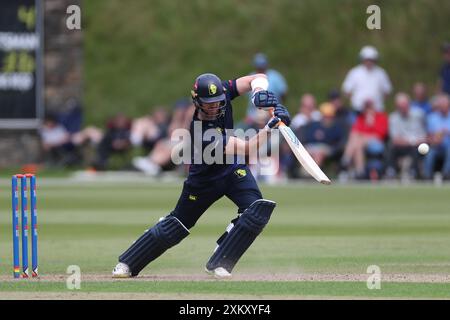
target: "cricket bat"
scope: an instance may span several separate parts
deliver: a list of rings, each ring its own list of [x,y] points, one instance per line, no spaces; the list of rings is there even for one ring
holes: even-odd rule
[[[307,151],[304,147],[291,129],[282,122],[280,122],[278,128],[287,142],[292,151],[298,160],[308,173],[313,177],[319,182],[326,185],[332,184],[330,180],[320,168]],[[273,116],[273,111],[271,111],[271,112]]]

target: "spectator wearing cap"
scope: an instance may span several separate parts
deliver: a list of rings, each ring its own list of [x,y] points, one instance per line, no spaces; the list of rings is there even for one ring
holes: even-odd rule
[[[432,108],[428,98],[426,85],[424,83],[420,82],[416,82],[413,86],[413,90],[412,90],[414,100],[411,103],[411,108],[416,108],[422,110],[425,114],[429,114],[432,110]]]
[[[399,159],[408,157],[412,160],[412,164],[409,169],[411,177],[415,178],[419,177],[419,154],[417,150],[418,145],[426,141],[425,114],[421,108],[412,108],[410,104],[410,99],[407,94],[400,92],[395,97],[396,111],[389,115],[389,133],[390,143],[388,155],[388,167],[385,174],[389,178],[393,178],[397,175],[399,168]]]
[[[386,95],[390,94],[392,90],[391,82],[388,75],[385,70],[377,65],[379,58],[378,50],[372,46],[366,46],[361,49],[359,56],[361,61],[359,65],[351,69],[346,76],[342,86],[342,90],[350,99],[353,110],[357,113],[363,111],[365,102],[366,100],[370,99],[373,103],[375,110],[379,112],[384,110],[384,102]]]
[[[262,53],[257,53],[254,57],[253,61],[253,65],[255,70],[252,74],[258,73],[262,73],[266,74],[269,84],[268,90],[273,92],[277,98],[280,103],[282,103],[285,101],[288,90],[287,82],[282,74],[278,71],[269,67],[269,63],[266,55]],[[249,94],[249,102],[247,110],[247,120],[251,122],[252,118],[256,117],[255,107],[251,101],[251,97]]]
[[[439,74],[438,87],[440,92],[445,93],[450,96],[450,42],[446,42],[445,44],[444,42],[442,49],[444,62],[442,66]]]

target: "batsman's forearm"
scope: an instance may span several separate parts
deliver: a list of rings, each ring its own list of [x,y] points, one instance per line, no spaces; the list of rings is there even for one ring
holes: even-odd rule
[[[250,75],[239,78],[236,81],[237,90],[239,93],[241,95],[245,93],[250,92],[256,89],[256,85],[260,91],[261,90],[264,89],[264,84],[261,84],[261,81],[257,81],[252,84],[253,81],[258,78],[262,78],[267,80],[267,76],[265,74],[261,74],[257,73],[259,74]]]

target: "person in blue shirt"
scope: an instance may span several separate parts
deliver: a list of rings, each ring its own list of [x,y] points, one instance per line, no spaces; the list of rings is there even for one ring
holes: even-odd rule
[[[262,53],[258,53],[254,56],[253,63],[256,74],[266,74],[269,84],[268,90],[274,93],[279,103],[283,103],[286,99],[288,88],[286,80],[280,72],[269,67],[268,59],[266,55]],[[256,111],[251,100],[251,95],[249,95],[249,103],[247,109],[247,121],[250,122],[256,118]]]
[[[411,101],[411,108],[415,109],[419,109],[421,110],[426,114],[428,114],[432,112],[432,107],[427,95],[427,89],[424,83],[420,82],[418,82],[414,84],[412,94],[413,92],[413,101]]]
[[[274,94],[268,90],[267,76],[263,74],[250,75],[222,82],[215,74],[205,73],[196,78],[191,95],[196,108],[190,128],[191,144],[191,165],[178,202],[172,212],[149,229],[126,250],[119,258],[119,262],[113,270],[113,277],[136,277],[144,267],[189,235],[190,230],[205,211],[224,195],[238,206],[238,217],[232,220],[225,233],[218,239],[216,248],[206,265],[206,271],[219,278],[231,276],[231,271],[240,258],[253,242],[268,222],[276,203],[263,198],[254,178],[245,163],[239,160],[239,156],[244,156],[266,143],[268,133],[282,121],[289,126],[290,116],[285,107],[278,102]],[[264,129],[247,141],[230,135],[229,131],[233,128],[233,118],[232,99],[251,91],[254,106],[264,109],[273,108],[274,114],[267,123]],[[205,157],[205,153],[214,157],[214,161]]]
[[[437,102],[436,102],[438,110],[430,114],[427,119],[427,125],[428,141],[430,145],[430,149],[428,153],[425,157],[424,168],[424,174],[425,178],[430,179],[433,177],[435,166],[438,158],[442,158],[443,162],[442,173],[445,180],[450,180],[450,99],[448,95],[442,94],[437,97]]]

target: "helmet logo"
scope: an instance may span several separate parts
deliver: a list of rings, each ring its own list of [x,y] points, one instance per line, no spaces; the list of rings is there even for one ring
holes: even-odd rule
[[[208,89],[209,87],[209,94],[212,95],[216,94],[217,90],[217,86],[213,84],[209,84]]]

